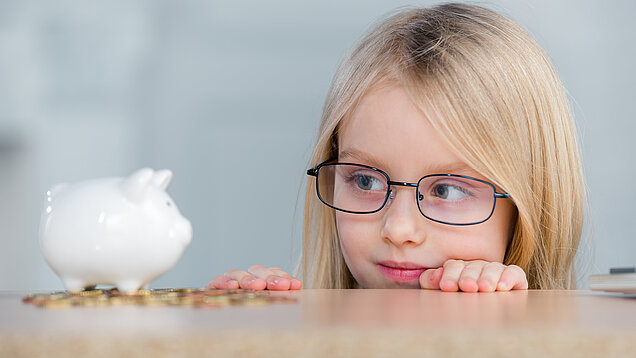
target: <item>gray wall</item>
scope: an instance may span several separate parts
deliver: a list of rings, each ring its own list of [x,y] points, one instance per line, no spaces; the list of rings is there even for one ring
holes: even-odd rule
[[[245,268],[255,263],[293,269],[300,245],[302,198],[298,197],[329,82],[342,55],[369,24],[393,8],[408,4],[398,1],[325,1],[306,3],[291,0],[239,2],[225,1],[41,1],[0,0],[0,233],[0,289],[59,289],[62,285],[41,257],[37,240],[37,228],[45,192],[52,184],[104,176],[123,176],[142,166],[173,169],[175,176],[168,190],[194,228],[194,239],[175,268],[152,283],[154,287],[203,286],[214,276],[230,268]],[[636,200],[634,153],[636,73],[633,68],[636,46],[635,3],[631,1],[540,1],[499,1],[479,2],[513,18],[531,33],[549,53],[571,97],[579,129],[590,198],[590,234],[582,245],[579,278],[584,287],[587,274],[605,271],[611,266],[636,264],[636,240],[632,207]]]

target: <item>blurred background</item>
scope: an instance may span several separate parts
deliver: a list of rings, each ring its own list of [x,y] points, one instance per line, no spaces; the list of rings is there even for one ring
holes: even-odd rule
[[[344,53],[369,26],[391,10],[404,5],[430,5],[436,2],[368,1],[242,1],[150,0],[142,1],[0,0],[0,289],[59,289],[63,287],[40,253],[37,235],[46,190],[54,184],[107,176],[124,176],[143,166],[172,169],[175,175],[168,191],[195,229],[193,239],[175,268],[152,283],[151,287],[200,287],[229,268],[246,268],[253,264],[274,265],[293,271],[299,254],[305,174],[328,85]],[[587,275],[607,271],[609,267],[636,265],[635,190],[636,76],[636,25],[632,18],[636,8],[634,1],[542,0],[534,1],[489,1],[477,3],[509,16],[531,33],[552,59],[570,95],[576,117],[590,197],[589,223],[579,256],[577,275],[581,286],[586,287]]]

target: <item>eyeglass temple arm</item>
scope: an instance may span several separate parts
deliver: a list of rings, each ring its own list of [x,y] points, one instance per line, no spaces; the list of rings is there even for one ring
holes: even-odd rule
[[[507,193],[496,193],[494,194],[495,198],[508,198],[511,196]]]
[[[315,168],[312,168],[307,170],[307,175],[313,176],[317,176],[317,172]]]

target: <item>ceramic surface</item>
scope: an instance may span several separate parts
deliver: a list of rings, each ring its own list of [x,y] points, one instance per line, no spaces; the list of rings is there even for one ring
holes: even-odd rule
[[[73,292],[95,285],[114,285],[121,291],[129,291],[147,287],[149,282],[166,272],[176,264],[184,249],[191,242],[192,230],[190,222],[182,216],[174,202],[165,191],[172,177],[171,170],[156,171],[145,167],[125,178],[103,178],[72,184],[57,185],[47,192],[44,212],[41,219],[39,237],[41,250],[49,266],[57,273],[66,289]]]

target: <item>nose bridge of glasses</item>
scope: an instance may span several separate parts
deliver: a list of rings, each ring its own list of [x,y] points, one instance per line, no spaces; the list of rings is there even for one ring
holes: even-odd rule
[[[414,187],[418,187],[418,183],[399,182],[396,181],[388,181],[388,185],[399,186]]]
[[[418,187],[418,183],[401,182],[395,181],[388,181],[389,187],[389,199],[394,199],[395,197],[395,193],[393,189],[391,189],[391,186],[411,187],[417,188]]]

